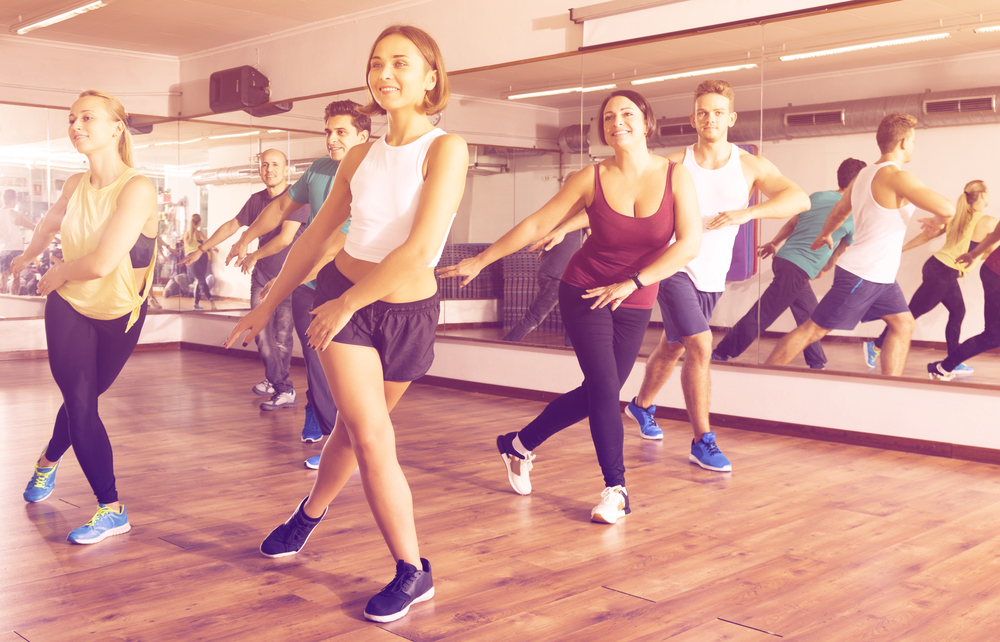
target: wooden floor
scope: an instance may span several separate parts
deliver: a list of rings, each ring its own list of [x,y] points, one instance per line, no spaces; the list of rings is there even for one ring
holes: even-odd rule
[[[432,560],[437,594],[397,623],[378,625],[362,619],[364,605],[392,576],[393,564],[370,515],[356,474],[300,555],[278,560],[261,557],[256,547],[307,492],[314,474],[300,463],[320,448],[298,442],[303,410],[260,413],[250,387],[262,378],[259,363],[188,351],[137,352],[100,406],[115,447],[119,488],[134,530],[91,547],[69,545],[65,534],[93,516],[94,498],[71,452],[64,458],[53,496],[39,504],[25,504],[20,496],[61,399],[43,360],[6,364],[0,372],[0,494],[8,539],[0,562],[0,642],[233,640],[606,641],[822,640],[981,641],[1000,639],[1000,475],[994,466],[733,430],[720,434],[720,444],[735,466],[732,475],[703,471],[687,462],[688,426],[665,422],[664,442],[643,442],[627,419],[625,451],[633,514],[612,527],[588,522],[603,485],[585,424],[559,434],[537,450],[531,497],[512,493],[494,444],[496,434],[519,428],[542,409],[540,403],[413,385],[394,414],[400,459],[413,491],[422,555]],[[303,369],[293,374],[304,392]]]

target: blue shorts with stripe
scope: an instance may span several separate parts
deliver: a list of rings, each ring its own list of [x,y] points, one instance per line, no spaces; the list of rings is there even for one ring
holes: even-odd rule
[[[890,315],[910,312],[906,301],[898,282],[885,284],[868,281],[838,266],[836,266],[833,285],[814,310],[810,318],[816,325],[828,330],[852,330],[860,323],[874,320]]]

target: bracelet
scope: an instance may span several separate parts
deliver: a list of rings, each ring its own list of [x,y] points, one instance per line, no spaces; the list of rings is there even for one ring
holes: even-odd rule
[[[639,291],[645,287],[638,278],[639,273],[640,272],[636,271],[629,275],[629,277],[635,284]]]

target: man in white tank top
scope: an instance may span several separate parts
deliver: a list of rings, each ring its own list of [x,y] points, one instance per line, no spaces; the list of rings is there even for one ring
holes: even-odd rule
[[[766,362],[773,365],[786,365],[809,344],[820,339],[834,329],[851,330],[859,323],[880,318],[889,326],[882,352],[882,374],[897,376],[902,374],[915,322],[896,279],[907,225],[916,207],[929,212],[934,217],[921,220],[926,230],[935,230],[944,226],[954,216],[954,206],[948,199],[931,190],[912,174],[901,169],[902,165],[910,161],[914,150],[916,118],[907,114],[894,113],[884,117],[875,136],[882,154],[875,164],[862,170],[833,209],[812,248],[817,249],[824,244],[833,247],[832,234],[854,211],[855,241],[845,252],[836,269],[833,286],[820,302],[809,319],[785,336],[776,346]]]
[[[809,196],[764,158],[746,153],[728,141],[728,130],[736,121],[733,89],[724,81],[713,80],[701,83],[696,91],[691,123],[698,135],[697,144],[667,157],[688,167],[694,179],[704,227],[700,254],[682,270],[661,282],[658,299],[664,322],[664,335],[648,359],[641,389],[625,411],[639,423],[643,438],[662,439],[662,432],[654,421],[655,398],[673,371],[681,355],[687,353],[682,368],[681,383],[694,435],[689,460],[705,469],[723,472],[731,471],[731,464],[718,448],[709,420],[710,365],[713,339],[709,324],[713,309],[725,287],[725,279],[731,265],[733,248],[739,225],[753,219],[768,218],[787,218],[810,208]],[[757,188],[770,200],[748,208],[749,194]]]

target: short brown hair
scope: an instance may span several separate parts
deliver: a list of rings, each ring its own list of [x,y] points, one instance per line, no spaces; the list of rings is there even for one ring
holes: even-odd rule
[[[891,152],[899,142],[908,136],[911,131],[915,129],[918,121],[914,116],[903,113],[892,113],[883,118],[878,128],[876,136],[876,140],[880,150],[883,154]]]
[[[325,108],[325,115],[324,122],[328,120],[332,117],[344,115],[351,117],[352,126],[360,133],[365,132],[371,133],[371,121],[369,115],[360,112],[361,106],[357,103],[350,100],[330,102]]]
[[[371,62],[376,47],[381,40],[391,35],[398,34],[410,40],[416,47],[432,71],[437,71],[437,82],[434,88],[426,92],[422,107],[425,114],[435,114],[445,110],[450,98],[450,87],[441,52],[435,40],[426,32],[416,27],[408,25],[392,25],[383,30],[376,39],[367,58],[365,74],[370,97],[369,103],[358,110],[366,115],[380,115],[386,113],[376,101],[367,80]]]
[[[613,97],[620,96],[626,98],[637,106],[643,115],[645,126],[645,135],[647,140],[655,127],[655,116],[652,107],[644,97],[637,92],[630,90],[617,90],[608,95],[602,103],[598,115],[598,123],[600,123],[598,130],[600,140],[602,144],[607,145],[603,124],[603,116],[607,105]]]
[[[735,94],[730,84],[723,80],[707,80],[699,84],[696,90],[694,98],[696,102],[700,96],[708,94],[718,94],[728,99],[730,111],[735,111]]]

